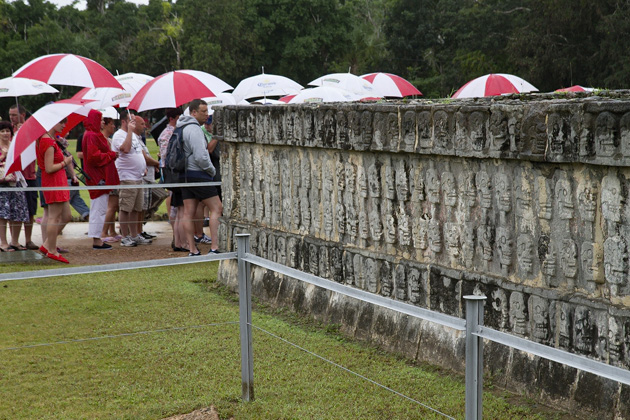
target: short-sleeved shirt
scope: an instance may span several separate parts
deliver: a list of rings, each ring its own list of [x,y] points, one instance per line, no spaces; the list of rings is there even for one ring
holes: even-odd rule
[[[142,179],[146,168],[146,162],[143,153],[143,144],[139,137],[134,133],[132,133],[132,141],[130,151],[127,153],[120,152],[120,148],[126,138],[127,134],[124,130],[120,129],[113,134],[112,143],[112,150],[119,153],[119,157],[116,160],[116,165],[118,172],[120,181],[138,181]]]
[[[176,127],[169,125],[164,129],[161,133],[158,138],[159,151],[160,155],[160,166],[162,169],[165,165],[165,162],[169,141]]]

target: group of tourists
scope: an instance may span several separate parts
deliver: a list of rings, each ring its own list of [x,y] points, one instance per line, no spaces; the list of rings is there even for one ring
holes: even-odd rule
[[[194,184],[220,181],[218,140],[212,137],[212,117],[209,113],[207,103],[201,100],[192,100],[185,114],[178,108],[166,110],[167,125],[158,137],[159,156],[153,159],[146,145],[146,123],[143,117],[124,111],[119,114],[120,127],[116,130],[116,119],[104,117],[99,110],[91,110],[83,123],[85,131],[77,140],[77,155],[83,164],[81,169],[67,150],[68,143],[61,135],[67,121],[60,121],[36,141],[37,173],[34,162],[22,171],[6,174],[5,162],[10,143],[16,131],[25,120],[26,112],[21,106],[14,105],[10,111],[10,121],[0,121],[0,188],[6,188],[7,192],[0,192],[0,251],[38,250],[48,258],[64,263],[70,262],[62,255],[65,250],[57,245],[57,237],[71,218],[70,204],[79,213],[82,220],[89,220],[88,234],[94,250],[109,250],[118,241],[123,248],[151,244],[155,236],[142,231],[145,218],[155,201],[155,196],[166,196],[170,222],[173,228],[173,240],[171,244],[174,251],[187,252],[189,256],[201,255],[197,243],[210,244],[210,253],[218,253],[218,225],[222,210],[220,187]],[[79,184],[77,172],[81,172],[87,186],[112,186],[112,188],[90,189],[90,207],[81,198],[78,192],[62,188],[39,192],[44,214],[40,221],[42,229],[42,246],[34,244],[31,237],[34,219],[37,209],[37,192],[22,191],[19,186],[65,187]],[[169,150],[169,142],[174,134],[181,137],[182,154],[185,158],[182,172],[170,173],[169,183],[182,183],[182,187],[170,188],[168,193],[162,188],[141,188],[146,184],[155,184],[158,178],[163,182]],[[18,244],[23,224],[25,233],[25,246]],[[116,216],[117,212],[120,231],[116,231]],[[204,227],[209,227],[210,237],[204,233]],[[7,225],[12,239],[7,240]]]

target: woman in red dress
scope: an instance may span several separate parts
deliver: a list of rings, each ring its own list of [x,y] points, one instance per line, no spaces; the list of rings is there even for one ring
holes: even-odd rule
[[[55,134],[64,130],[65,120],[52,127],[53,128],[37,140],[37,161],[42,173],[42,187],[67,187],[67,180],[65,168],[72,162],[72,156],[65,157],[54,139]],[[48,215],[47,236],[40,250],[47,257],[60,262],[67,263],[69,261],[59,254],[57,246],[57,236],[61,227],[71,220],[71,213],[69,203],[69,190],[65,189],[55,190],[43,191],[44,197],[48,207]]]

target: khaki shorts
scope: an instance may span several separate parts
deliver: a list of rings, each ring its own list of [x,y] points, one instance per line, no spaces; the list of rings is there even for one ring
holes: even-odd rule
[[[139,212],[143,212],[143,191],[142,187],[137,189],[119,189],[119,207],[120,211],[127,212],[133,212],[131,211]],[[142,185],[142,181],[125,181],[121,180],[119,185]]]

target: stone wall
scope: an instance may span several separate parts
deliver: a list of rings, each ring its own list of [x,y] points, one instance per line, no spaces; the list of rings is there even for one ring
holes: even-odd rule
[[[627,241],[630,236],[630,205],[625,204],[630,184],[630,98],[597,96],[560,99],[537,96],[491,100],[409,103],[228,107],[215,111],[215,132],[226,137],[222,147],[224,211],[219,238],[227,249],[234,249],[233,233],[251,232],[252,250],[259,256],[367,291],[459,317],[464,317],[463,295],[475,293],[489,296],[485,310],[486,323],[494,328],[625,368],[630,368],[630,290]],[[257,269],[252,276],[258,295],[270,301],[291,306],[332,322],[341,322],[347,332],[416,358],[437,362],[458,370],[463,367],[462,344],[456,333],[378,309],[369,308]],[[502,385],[562,402],[565,406],[628,415],[628,388],[495,345],[488,345],[487,367]],[[234,262],[223,262],[221,268],[225,282],[235,270]],[[581,398],[597,391],[599,398]]]

